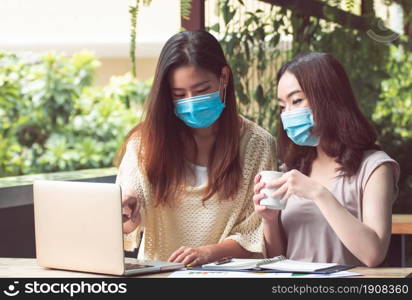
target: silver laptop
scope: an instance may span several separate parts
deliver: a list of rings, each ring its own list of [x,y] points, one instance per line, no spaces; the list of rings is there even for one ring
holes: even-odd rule
[[[125,262],[123,242],[122,221],[121,190],[118,184],[39,180],[33,183],[35,232],[37,262],[41,266],[50,268],[97,273],[117,275],[129,275],[167,271],[178,269],[185,266],[180,263],[174,263],[161,261],[137,260],[132,264]]]

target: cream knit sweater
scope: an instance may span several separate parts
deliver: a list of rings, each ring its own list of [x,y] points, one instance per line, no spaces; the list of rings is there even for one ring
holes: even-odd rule
[[[140,231],[144,232],[142,241],[139,250],[138,258],[161,260],[167,260],[172,253],[182,246],[195,247],[222,242],[227,239],[235,240],[245,249],[256,254],[254,256],[266,256],[264,247],[263,230],[260,217],[254,212],[253,199],[253,181],[256,174],[262,170],[276,170],[276,149],[273,137],[267,131],[252,122],[242,117],[243,127],[240,143],[240,156],[243,173],[240,188],[233,201],[219,201],[218,195],[213,196],[202,205],[202,197],[206,184],[198,187],[186,186],[185,191],[172,207],[159,205],[155,208],[150,192],[150,187],[137,161],[137,153],[138,141],[132,140],[128,143],[125,154],[120,164],[116,182],[120,184],[123,191],[127,190],[145,199],[140,211],[142,218],[141,224],[135,231],[124,235],[124,244],[125,250],[132,251],[138,247],[140,239]]]

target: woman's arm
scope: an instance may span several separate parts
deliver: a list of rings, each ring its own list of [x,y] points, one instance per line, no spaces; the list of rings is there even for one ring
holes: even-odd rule
[[[285,255],[286,251],[285,246],[286,242],[285,241],[285,237],[281,226],[280,213],[278,215],[273,221],[269,221],[263,218],[263,228],[265,244],[266,249],[266,253],[268,257],[273,257],[281,255]]]
[[[364,191],[362,203],[363,219],[363,223],[347,211],[334,197],[326,188],[321,189],[319,195],[313,199],[332,228],[336,233],[342,242],[352,254],[369,267],[374,267],[380,264],[384,260],[389,244],[391,233],[391,223],[392,205],[394,198],[394,186],[392,168],[387,164],[383,164],[376,169],[369,178]]]
[[[385,257],[390,240],[391,230],[391,217],[392,211],[391,207],[394,199],[394,183],[392,169],[389,164],[381,164],[371,175],[365,187],[362,200],[363,222],[348,212],[324,186],[296,170],[290,171],[273,183],[266,186],[269,188],[275,188],[281,186],[273,195],[274,197],[285,194],[284,199],[288,199],[292,195],[308,199],[315,202],[323,215],[342,242],[352,254],[369,267],[377,266],[382,262]]]

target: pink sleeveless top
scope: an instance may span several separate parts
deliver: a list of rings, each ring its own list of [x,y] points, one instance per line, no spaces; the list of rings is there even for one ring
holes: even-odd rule
[[[346,264],[363,265],[342,243],[313,201],[301,199],[295,196],[291,196],[288,200],[286,208],[281,212],[281,219],[287,240],[287,246],[286,257],[295,260],[315,262],[334,262],[342,264]],[[393,168],[393,172],[396,197],[398,193],[398,188],[397,184],[400,170],[397,162],[389,157],[386,153],[382,151],[370,150],[365,152],[364,156],[358,171],[355,175],[349,178],[342,176],[335,177],[332,184],[329,188],[330,191],[341,204],[353,215],[358,219],[362,221],[362,202],[363,192],[370,176],[375,169],[384,163],[390,163]]]

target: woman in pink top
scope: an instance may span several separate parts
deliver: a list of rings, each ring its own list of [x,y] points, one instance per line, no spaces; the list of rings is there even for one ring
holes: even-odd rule
[[[278,72],[278,99],[281,111],[278,138],[278,153],[285,174],[279,179],[265,186],[269,188],[278,188],[274,196],[284,195],[288,202],[284,211],[274,210],[258,204],[265,197],[260,191],[265,185],[258,174],[255,179],[255,194],[253,198],[256,212],[262,217],[267,255],[272,256],[283,254],[292,259],[317,262],[336,262],[344,264],[364,265],[371,267],[379,265],[385,258],[391,235],[391,223],[392,205],[398,193],[397,184],[399,173],[399,165],[384,152],[379,150],[374,129],[359,109],[347,75],[341,64],[331,54],[321,53],[309,53],[298,56],[285,64]]]

